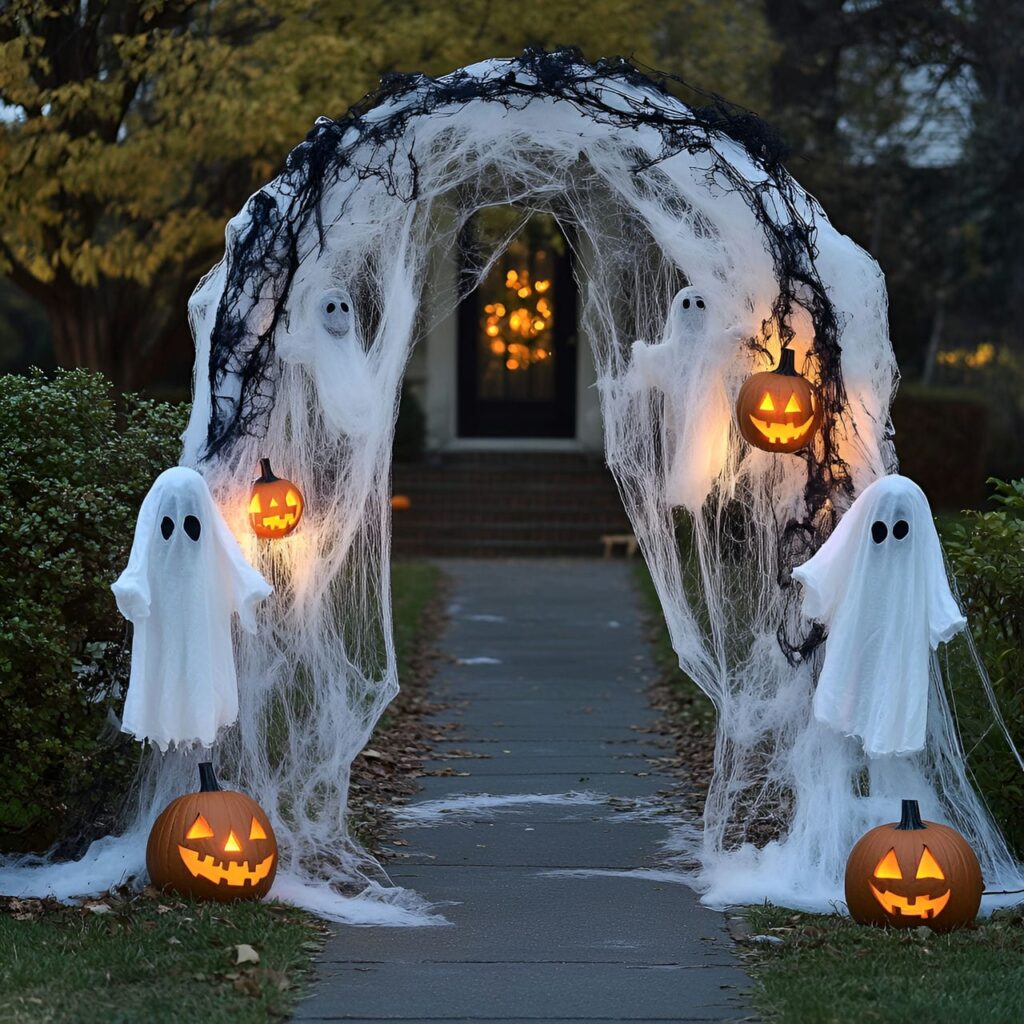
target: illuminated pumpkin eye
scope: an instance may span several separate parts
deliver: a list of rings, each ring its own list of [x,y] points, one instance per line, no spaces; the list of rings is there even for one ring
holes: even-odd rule
[[[254,816],[251,822],[249,837],[250,840],[261,839],[266,839],[267,835],[264,829]]]
[[[233,831],[230,831],[226,842],[224,846],[224,851],[235,853],[241,851],[241,847]]]
[[[775,406],[770,393],[766,392],[759,407],[759,411],[767,412],[771,412],[775,411]]]
[[[902,873],[894,849],[890,849],[886,855],[881,859],[874,872],[874,877],[882,879],[902,879]]]
[[[798,413],[802,411],[799,403],[794,394],[790,396],[787,404],[785,410],[786,413]]]
[[[260,498],[258,494],[254,494],[251,499],[249,506],[249,513],[254,514],[259,513],[261,510]]]
[[[214,834],[212,829],[204,817],[200,813],[186,834],[186,839],[193,840],[211,838]]]
[[[299,506],[301,500],[296,491],[292,490],[288,490],[286,496],[286,504],[291,507]]]
[[[917,879],[933,879],[944,880],[944,875],[940,867],[927,847],[924,847],[917,871],[916,876]]]

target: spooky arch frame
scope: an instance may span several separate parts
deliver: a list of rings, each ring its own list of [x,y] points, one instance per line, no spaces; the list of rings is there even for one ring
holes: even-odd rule
[[[790,801],[805,788],[786,763],[806,719],[817,636],[801,623],[787,575],[825,536],[856,490],[894,465],[887,413],[897,375],[886,328],[884,283],[875,261],[833,227],[782,166],[782,147],[757,117],[717,100],[693,110],[623,59],[589,64],[565,49],[485,62],[441,77],[394,76],[338,121],[321,118],[275,179],[255,194],[227,227],[225,259],[203,279],[189,306],[197,347],[195,397],[183,459],[201,468],[243,536],[244,493],[260,456],[303,487],[308,504],[301,530],[275,546],[248,541],[248,554],[278,585],[259,636],[241,642],[241,723],[220,744],[223,766],[266,805],[282,843],[282,865],[308,875],[314,853],[339,850],[338,870],[359,877],[360,856],[344,826],[349,767],[398,685],[391,626],[388,562],[390,444],[403,372],[418,327],[431,254],[450,247],[473,212],[493,204],[548,211],[572,230],[585,273],[581,329],[594,349],[608,458],[653,576],[682,668],[716,701],[720,759],[705,818],[704,859],[743,842],[749,809]],[[731,400],[745,375],[771,366],[783,345],[791,345],[818,387],[823,420],[813,448],[786,457],[748,450],[731,427]],[[697,285],[707,298],[714,329],[680,357],[676,378],[686,421],[667,429],[663,402],[629,383],[631,344],[662,335],[671,298],[683,284]],[[698,590],[687,593],[665,480],[668,445],[682,446],[694,476],[689,507]],[[325,296],[349,296],[353,313],[341,328],[324,321]],[[485,260],[459,283],[467,294],[491,265]],[[267,751],[268,718],[288,741]],[[725,577],[741,575],[744,601]],[[819,869],[835,875],[834,852]],[[835,827],[857,828],[857,814]]]

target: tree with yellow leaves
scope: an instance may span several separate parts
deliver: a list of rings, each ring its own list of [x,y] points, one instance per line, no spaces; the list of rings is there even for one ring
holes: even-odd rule
[[[355,5],[335,0],[206,0],[8,0],[0,15],[0,271],[46,309],[59,364],[102,370],[124,389],[145,386],[188,350],[185,303],[197,280],[221,253],[224,223],[265,179],[321,113],[336,117],[372,88],[382,72],[420,70],[434,75],[488,56],[507,55],[530,46],[579,45],[589,58],[619,54],[684,74],[691,82],[743,101],[758,98],[753,84],[763,78],[772,50],[757,1],[690,0],[671,6],[657,0],[520,0],[516,3],[377,0]]]

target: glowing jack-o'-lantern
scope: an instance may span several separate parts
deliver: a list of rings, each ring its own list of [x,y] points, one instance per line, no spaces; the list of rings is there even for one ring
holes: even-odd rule
[[[904,928],[924,925],[937,931],[948,931],[970,923],[978,913],[983,887],[980,866],[974,853],[965,839],[951,827],[921,820],[917,800],[903,800],[901,822],[879,826],[866,833],[854,847],[848,860],[845,881],[846,902],[853,918],[861,924],[888,925]]]
[[[779,365],[775,370],[756,373],[746,380],[740,390],[736,407],[737,420],[741,434],[749,443],[763,450],[782,453],[794,452],[806,446],[812,439],[820,418],[820,405],[813,385],[796,371],[793,349],[782,348]]]
[[[272,472],[269,459],[261,458],[260,462],[261,476],[253,483],[248,511],[251,527],[258,537],[269,539],[285,537],[295,529],[302,517],[304,502],[299,488],[291,481],[279,478]]]
[[[270,821],[260,806],[243,793],[220,790],[211,763],[201,763],[200,769],[200,791],[180,797],[168,805],[154,823],[147,845],[146,860],[152,884],[162,890],[169,889],[186,896],[217,901],[260,898],[268,892],[275,876],[277,864],[277,843]]]

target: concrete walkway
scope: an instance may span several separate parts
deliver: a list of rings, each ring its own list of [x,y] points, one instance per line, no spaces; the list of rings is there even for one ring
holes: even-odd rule
[[[637,728],[654,720],[643,693],[654,672],[631,566],[622,562],[536,561],[451,561],[443,565],[454,581],[450,622],[441,648],[455,660],[440,669],[433,688],[462,727],[449,748],[486,753],[488,759],[442,760],[429,765],[472,774],[425,778],[422,795],[403,814],[404,855],[388,868],[394,881],[438,903],[452,926],[406,930],[338,927],[321,957],[318,982],[296,1013],[299,1020],[516,1022],[741,1020],[751,1014],[742,993],[751,983],[737,965],[721,916],[700,906],[693,892],[666,873],[656,791],[667,783],[643,757],[660,753]]]

